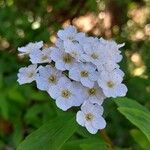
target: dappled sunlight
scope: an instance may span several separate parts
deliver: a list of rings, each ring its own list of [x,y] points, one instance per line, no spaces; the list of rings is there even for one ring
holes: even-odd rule
[[[0,50],[4,50],[8,48],[9,48],[10,45],[8,41],[6,40],[8,39],[2,38],[0,36]]]
[[[125,53],[127,54],[126,55],[129,59],[130,57],[131,62],[129,64],[130,71],[133,76],[136,76],[145,77],[146,65],[145,67],[144,61],[143,61],[141,56],[138,52],[132,53],[129,51]]]
[[[145,66],[140,66],[142,67],[135,68],[133,71],[133,75],[136,76],[140,76],[144,74],[142,73],[144,73],[146,69]]]
[[[63,150],[71,149],[80,150],[95,149],[99,148],[103,150],[107,148],[123,150],[124,149],[146,149],[150,146],[148,140],[149,136],[150,84],[150,0],[48,0],[0,0],[0,150],[12,150],[16,149],[27,150],[36,150],[49,149],[54,150],[58,149]],[[86,37],[96,37],[99,39],[89,38],[85,39],[84,34],[76,34],[75,30],[62,32],[62,29],[71,25],[75,26],[78,32],[85,32]],[[81,126],[84,126],[90,133],[95,134],[98,129],[103,129],[95,136],[90,134]],[[28,83],[34,80],[37,82],[21,86],[18,84]],[[75,107],[69,108],[73,106],[79,106],[83,106],[81,109]],[[59,78],[66,79],[59,83]],[[83,104],[88,104],[85,110]],[[77,122],[82,125],[77,128]],[[120,43],[125,43],[122,48]],[[54,84],[52,89],[49,84]],[[69,88],[62,89],[67,85]],[[57,42],[58,36],[61,40]],[[117,41],[115,43],[107,40]],[[57,34],[60,29],[61,34]],[[58,82],[60,86],[55,86]],[[70,109],[66,112],[61,111]],[[96,114],[99,117],[95,118]],[[59,94],[57,98],[54,97]],[[83,96],[85,101],[83,102]]]
[[[76,17],[73,21],[73,24],[77,26],[80,30],[84,32],[88,32],[92,30],[96,25],[98,23],[98,19],[96,15],[92,13],[88,13],[90,14],[86,14],[85,16],[81,16],[77,18]]]
[[[140,64],[143,64],[143,62],[142,62],[140,54],[139,55],[136,51],[136,53],[133,53],[131,57],[131,60],[137,67],[142,65]]]
[[[128,15],[130,19],[128,20],[127,25],[127,29],[129,33],[129,37],[132,41],[136,41],[145,40],[150,38],[149,31],[150,30],[149,27],[148,20],[150,15],[150,11],[149,7],[134,5],[129,9]]]

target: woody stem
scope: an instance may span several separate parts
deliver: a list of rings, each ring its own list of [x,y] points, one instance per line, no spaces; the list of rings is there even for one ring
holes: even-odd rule
[[[112,147],[113,149],[114,145],[112,141],[106,132],[105,129],[101,129],[103,130],[100,130],[100,134],[101,136],[111,149]]]

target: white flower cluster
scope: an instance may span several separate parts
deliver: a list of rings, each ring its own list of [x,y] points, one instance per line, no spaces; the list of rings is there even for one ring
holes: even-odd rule
[[[103,107],[101,106],[104,100],[109,97],[125,96],[127,91],[126,85],[122,84],[124,73],[120,69],[118,64],[122,59],[121,53],[119,49],[124,45],[122,44],[118,44],[113,41],[108,41],[101,38],[87,37],[84,33],[78,32],[74,26],[69,26],[63,30],[59,30],[57,34],[58,38],[56,43],[54,47],[47,48],[43,48],[43,42],[30,43],[24,47],[18,48],[19,51],[24,54],[28,54],[32,64],[27,67],[24,67],[19,70],[18,77],[18,81],[20,84],[29,83],[36,80],[37,88],[41,90],[47,91],[52,98],[56,101],[56,105],[61,109],[65,111],[74,106],[81,106],[81,110],[77,112],[76,120],[81,126],[85,126],[90,133],[94,134],[100,129],[105,129],[106,123],[103,117]]]

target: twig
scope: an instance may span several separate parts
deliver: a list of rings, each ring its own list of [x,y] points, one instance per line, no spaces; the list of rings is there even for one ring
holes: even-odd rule
[[[100,129],[100,134],[104,140],[108,145],[111,149],[112,147],[113,149],[114,145],[112,141],[108,135],[107,134],[105,130],[106,129],[102,129],[101,131]]]

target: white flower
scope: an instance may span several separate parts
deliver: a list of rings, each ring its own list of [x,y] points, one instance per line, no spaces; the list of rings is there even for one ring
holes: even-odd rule
[[[30,43],[23,47],[19,47],[18,50],[19,51],[24,54],[29,54],[34,50],[38,50],[43,47],[43,41],[39,41],[41,42],[36,42],[34,43],[30,42]]]
[[[117,73],[122,77],[124,77],[125,74],[121,69],[117,68],[112,71]]]
[[[77,33],[77,31],[75,27],[73,26],[69,26],[63,30],[59,30],[57,34],[59,38],[65,42],[69,40],[70,41],[75,42],[73,41],[78,41],[85,37],[85,33]]]
[[[102,44],[107,45],[105,44],[110,44],[110,43],[118,47],[119,48],[123,47],[125,44],[126,43],[118,44],[114,41],[110,40],[106,40],[102,38],[99,39],[99,40]]]
[[[78,111],[76,116],[76,120],[81,126],[85,126],[88,131],[92,134],[96,134],[99,129],[101,129],[105,128],[106,124],[106,123],[103,117],[102,118],[103,111],[103,107],[99,105],[90,103],[88,102],[84,103],[81,107],[81,111]]]
[[[56,47],[60,49],[64,49],[64,45],[63,40],[62,40],[59,38],[57,38],[56,43],[55,42]]]
[[[121,76],[121,71],[119,74],[119,71],[114,71],[107,73],[109,72],[103,71],[100,75],[98,81],[99,86],[101,87],[105,95],[105,96],[110,97],[114,97],[114,98],[118,96],[125,96],[127,92],[127,87],[123,84],[121,83],[123,79],[123,75],[122,77],[123,73]]]
[[[119,47],[117,48],[121,48],[125,46],[125,43],[120,44],[116,45]]]
[[[99,72],[104,71],[110,72],[113,71],[115,69],[119,69],[120,66],[116,63],[112,61],[109,60],[108,59],[106,63],[102,65],[98,65],[97,67],[98,71],[101,71]]]
[[[96,43],[95,41],[91,43],[85,43],[83,46],[83,47],[85,54],[84,53],[81,57],[87,62],[90,62],[97,66],[98,67],[103,65],[108,59],[108,55],[105,50],[105,47],[96,40]]]
[[[72,82],[74,89],[75,89],[77,98],[78,98],[75,104],[75,106],[81,106],[79,105],[83,104],[83,102],[87,100],[87,96],[85,90],[86,89],[81,83],[74,81]]]
[[[55,67],[60,70],[62,71],[67,70],[69,70],[73,65],[74,63],[75,65],[75,60],[70,54],[65,52],[61,49],[55,48],[53,48],[51,54],[51,58],[55,63]]]
[[[73,66],[72,67],[69,71],[69,77],[74,80],[76,81],[80,81],[82,84],[83,85],[87,87],[92,88],[94,86],[94,82],[97,80],[98,76],[98,72],[96,70],[95,66],[91,65],[93,64],[87,63],[79,63]]]
[[[62,77],[62,73],[49,65],[48,65],[44,67],[42,66],[40,66],[38,70],[39,70],[39,73],[38,73],[36,78],[37,88],[41,89],[39,90],[44,90],[48,91],[50,87],[57,84],[60,77]]]
[[[65,52],[67,52],[68,53],[78,61],[82,60],[81,55],[83,54],[83,50],[82,46],[78,43],[74,43],[69,41],[64,44]]]
[[[101,88],[96,84],[95,83],[94,87],[90,88],[86,88],[86,100],[94,104],[96,104],[101,105],[106,97],[103,92]]]
[[[99,42],[99,39],[95,37],[84,37],[86,38],[82,38],[79,42],[79,44],[83,46],[87,44],[91,44]]]
[[[51,49],[50,48],[46,48],[42,50],[38,49],[33,50],[29,55],[30,56],[30,60],[33,64],[40,63],[50,63],[51,61],[50,55],[51,53]]]
[[[104,46],[106,51],[107,51],[107,56],[108,54],[109,60],[110,60],[117,63],[121,61],[122,59],[122,55],[120,53],[122,52],[118,49],[124,46],[124,42],[123,44],[117,44],[116,42],[108,40],[105,40],[101,38],[100,40],[99,40],[102,45]]]
[[[51,86],[48,92],[53,99],[56,99],[56,105],[61,109],[65,111],[71,107],[74,106],[78,106],[82,104],[83,102],[83,100],[81,96],[80,98],[80,93],[78,93],[78,90],[68,78],[64,77],[61,77],[63,78],[59,78],[61,79],[59,80],[57,85]]]
[[[35,80],[37,73],[37,65],[30,65],[27,67],[23,67],[19,69],[18,78],[18,80],[17,80],[19,83],[20,84],[30,83]]]

